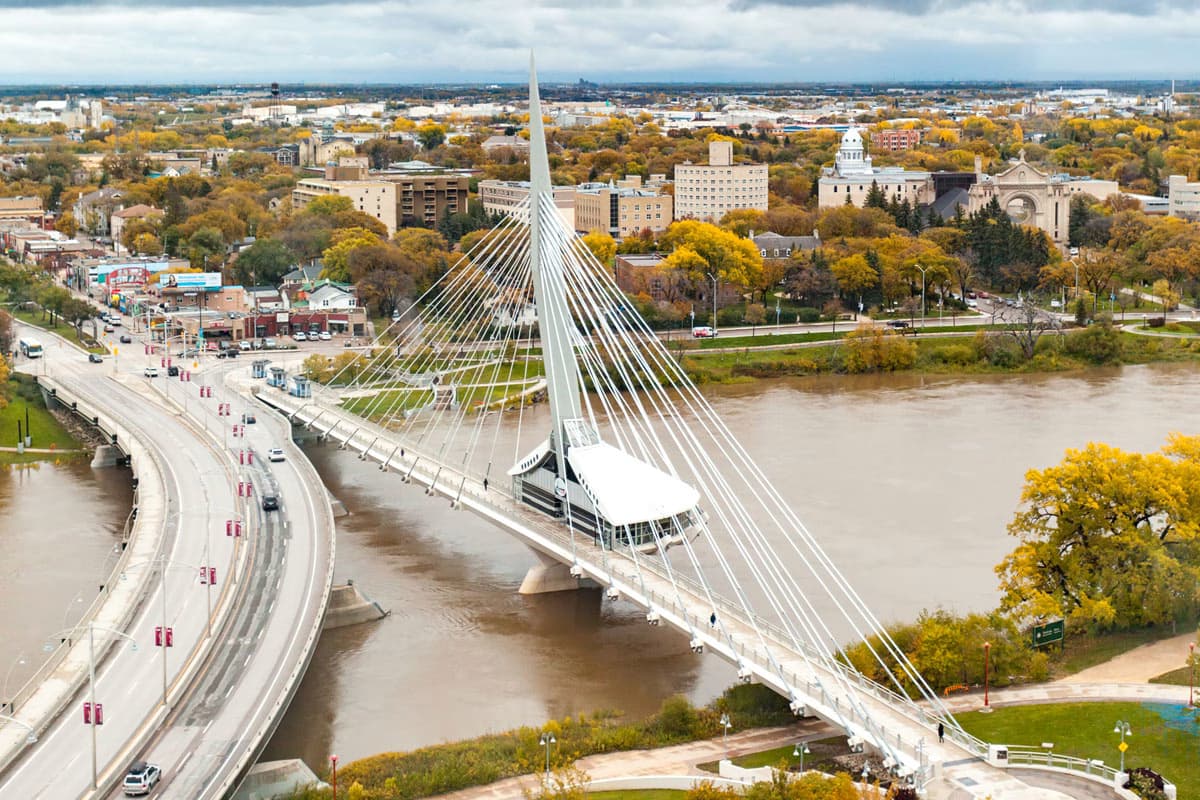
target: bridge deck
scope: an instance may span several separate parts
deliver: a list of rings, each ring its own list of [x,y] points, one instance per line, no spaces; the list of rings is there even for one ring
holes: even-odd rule
[[[590,537],[580,535],[524,506],[493,484],[485,492],[481,480],[404,443],[383,428],[336,406],[336,393],[318,388],[313,399],[296,398],[262,384],[256,396],[301,424],[401,475],[401,480],[425,487],[427,494],[444,497],[457,507],[467,508],[516,536],[528,546],[562,564],[578,566],[577,576],[609,588],[739,667],[740,673],[766,684],[785,697],[794,698],[812,714],[836,724],[929,781],[937,775],[972,796],[1026,797],[1026,785],[985,761],[986,745],[948,730],[945,742],[938,743],[936,718],[892,692],[848,668],[831,667],[783,631],[761,619],[751,617],[732,602],[710,595],[702,586],[670,575],[662,565],[625,551],[602,550]],[[716,613],[717,626],[710,625],[710,615]]]

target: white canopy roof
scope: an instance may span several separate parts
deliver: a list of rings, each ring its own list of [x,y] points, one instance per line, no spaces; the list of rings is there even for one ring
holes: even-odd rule
[[[688,484],[604,442],[589,446],[569,448],[567,457],[580,482],[592,496],[601,515],[614,526],[662,519],[695,509],[699,501],[699,493]]]

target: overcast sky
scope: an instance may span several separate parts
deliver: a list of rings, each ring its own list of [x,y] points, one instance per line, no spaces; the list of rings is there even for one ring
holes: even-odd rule
[[[797,81],[1195,78],[1200,66],[1200,2],[1193,0],[865,0],[837,3],[826,0],[507,0],[362,0],[273,2],[269,0],[0,0],[0,83],[245,82],[500,82],[521,80],[530,47],[535,50],[543,80]]]

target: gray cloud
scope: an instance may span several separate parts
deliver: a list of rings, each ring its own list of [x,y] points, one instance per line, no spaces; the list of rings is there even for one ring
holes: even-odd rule
[[[955,0],[733,0],[730,6],[735,12],[764,7],[800,8],[807,9],[837,6],[851,6],[890,11],[909,16],[921,16],[951,11],[962,8],[964,4]],[[1173,9],[1189,10],[1195,8],[1194,0],[1017,0],[1012,4],[1013,10],[1023,13],[1076,11],[1081,12],[1106,12],[1136,16],[1152,16],[1163,11]],[[979,5],[996,6],[996,3],[975,3]]]

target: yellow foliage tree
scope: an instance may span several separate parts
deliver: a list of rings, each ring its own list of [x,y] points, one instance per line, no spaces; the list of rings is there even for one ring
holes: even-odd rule
[[[1029,470],[1021,499],[1024,506],[1009,525],[1009,530],[1021,543],[997,568],[1003,594],[1001,607],[1025,621],[1063,616],[1074,623],[1094,627],[1137,627],[1194,616],[1200,604],[1200,540],[1200,438],[1173,435],[1161,452],[1145,454],[1126,452],[1102,443],[1091,443],[1082,450],[1068,450],[1062,463],[1043,470]]]
[[[320,276],[334,281],[345,282],[350,279],[349,264],[350,254],[356,249],[380,244],[382,240],[373,232],[361,227],[352,227],[337,230],[333,232],[330,245],[323,253],[323,269]]]
[[[669,266],[687,269],[691,278],[698,283],[708,279],[706,273],[711,272],[723,282],[743,287],[753,287],[760,279],[762,268],[762,256],[752,243],[718,226],[694,220],[684,220],[672,224],[662,236],[661,243],[672,251],[686,246],[691,251],[681,260],[685,263],[674,262]]]
[[[605,231],[593,230],[581,238],[581,242],[600,263],[607,266],[611,263],[616,254],[617,247],[615,239]]]

